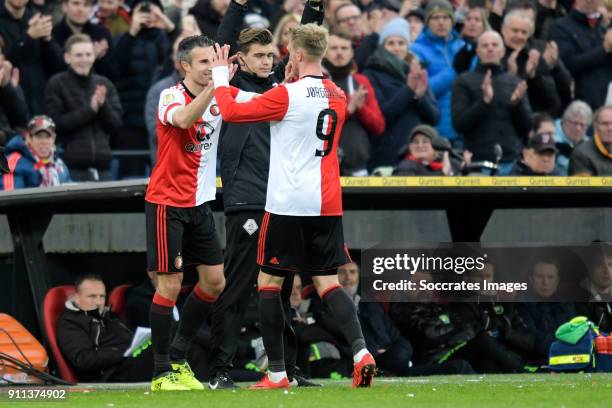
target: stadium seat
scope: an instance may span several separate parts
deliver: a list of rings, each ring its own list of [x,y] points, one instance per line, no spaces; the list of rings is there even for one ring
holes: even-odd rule
[[[117,314],[120,319],[125,322],[127,321],[127,311],[126,300],[125,296],[127,289],[131,287],[131,284],[124,284],[116,287],[112,290],[109,296],[108,300],[108,304],[111,305],[111,311]]]
[[[50,289],[45,296],[43,305],[44,323],[47,340],[61,376],[64,380],[75,383],[79,381],[78,380],[72,369],[64,358],[57,344],[56,325],[57,320],[65,308],[65,303],[68,298],[73,295],[75,290],[73,285],[66,285],[64,286],[58,286]]]

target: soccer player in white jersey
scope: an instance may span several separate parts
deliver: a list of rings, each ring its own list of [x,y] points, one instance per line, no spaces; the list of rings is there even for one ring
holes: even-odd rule
[[[271,147],[266,209],[259,236],[258,263],[261,268],[258,280],[259,310],[262,335],[269,362],[269,373],[251,389],[286,388],[290,386],[284,366],[282,333],[284,325],[284,316],[279,293],[285,276],[292,273],[310,275],[319,295],[332,311],[353,350],[354,358],[353,387],[370,387],[376,371],[375,361],[366,347],[354,304],[338,283],[337,267],[351,261],[344,243],[342,224],[342,207],[337,148],[346,113],[346,98],[342,90],[322,76],[321,61],[326,51],[328,40],[327,30],[311,23],[294,28],[289,45],[290,62],[298,81],[279,86],[246,103],[239,103],[234,98],[235,92],[229,87],[228,46],[218,47],[212,65],[216,99],[225,122],[249,122],[270,121]]]

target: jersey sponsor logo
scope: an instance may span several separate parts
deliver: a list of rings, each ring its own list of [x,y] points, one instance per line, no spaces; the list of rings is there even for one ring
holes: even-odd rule
[[[254,232],[258,230],[258,226],[254,219],[249,219],[243,224],[243,228],[249,235],[253,235]]]
[[[220,114],[220,110],[217,104],[212,104],[214,105],[211,105],[209,110],[211,115],[215,116],[219,116]]]
[[[211,124],[207,122],[202,122],[197,125],[196,132],[195,136],[198,141],[203,143],[189,143],[185,145],[185,151],[189,153],[195,153],[203,151],[207,151],[211,149],[214,143],[210,141],[211,136],[215,130]]]

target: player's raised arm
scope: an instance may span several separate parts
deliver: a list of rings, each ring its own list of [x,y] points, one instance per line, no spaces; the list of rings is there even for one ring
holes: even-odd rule
[[[214,88],[211,82],[209,85],[203,88],[203,89],[190,104],[177,108],[171,117],[169,121],[173,126],[185,129],[192,127],[199,119],[203,114],[210,103],[214,95]]]
[[[220,47],[216,44],[212,65],[212,74],[215,87],[215,97],[224,120],[228,122],[251,122],[274,121],[282,120],[286,113],[288,108],[288,94],[285,86],[279,86],[268,91],[260,96],[249,101],[241,103],[237,102],[233,93],[229,86],[230,70],[228,57],[229,53],[229,46]]]

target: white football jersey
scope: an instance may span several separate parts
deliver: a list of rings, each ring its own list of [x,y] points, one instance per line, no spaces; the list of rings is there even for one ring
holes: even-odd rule
[[[307,76],[295,82],[279,86],[246,103],[237,103],[229,87],[217,85],[215,96],[225,121],[232,122],[255,122],[270,121],[271,145],[269,174],[266,204],[266,211],[275,214],[297,216],[342,216],[342,204],[337,151],[339,139],[345,119],[347,106],[345,93],[331,81],[317,76]]]

